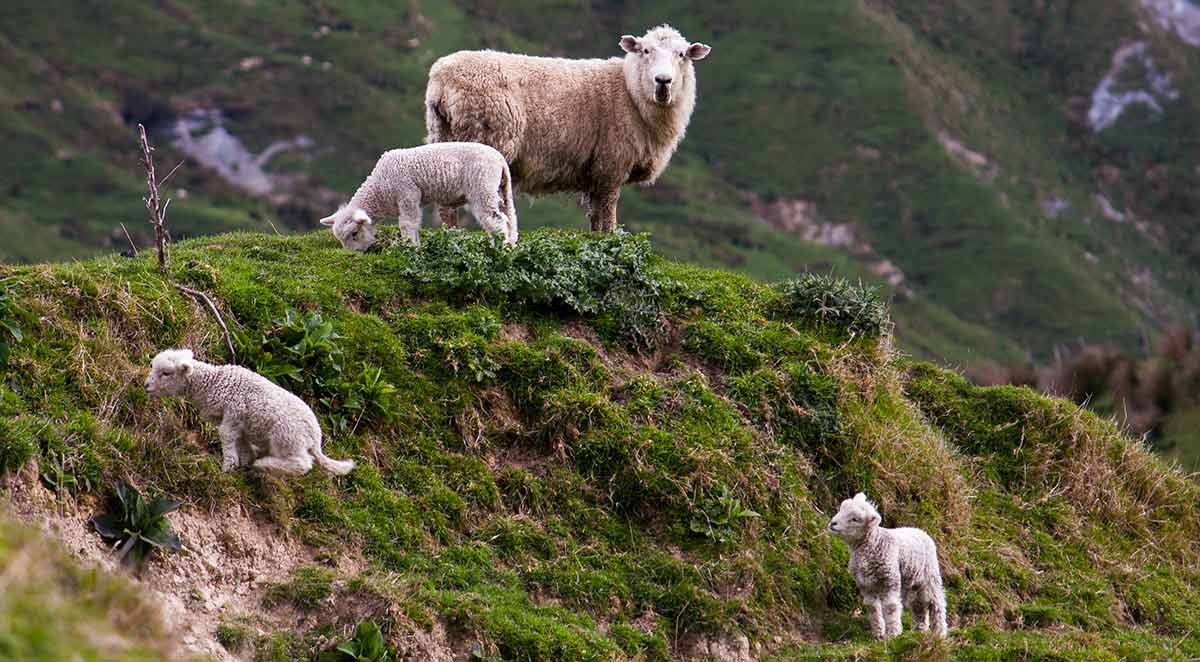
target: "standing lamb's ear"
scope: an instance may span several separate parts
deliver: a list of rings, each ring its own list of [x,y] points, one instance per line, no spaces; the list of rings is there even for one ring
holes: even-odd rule
[[[628,53],[639,53],[642,51],[639,38],[629,35],[625,35],[621,37],[619,44],[624,51]]]
[[[324,218],[320,219],[320,224],[327,226],[331,226],[335,225],[335,215],[331,215]]]
[[[711,47],[702,43],[697,42],[690,45],[686,53],[688,58],[694,61],[703,59],[711,52]]]
[[[358,225],[372,225],[373,221],[367,213],[361,209],[356,209],[352,216],[352,220]]]

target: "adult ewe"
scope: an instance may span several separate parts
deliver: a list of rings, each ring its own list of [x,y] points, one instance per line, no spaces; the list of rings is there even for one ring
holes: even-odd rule
[[[667,165],[687,127],[695,103],[696,85],[693,62],[710,54],[709,45],[688,42],[674,28],[664,25],[651,29],[641,38],[625,35],[619,40],[626,57],[584,60],[538,57],[488,51],[462,51],[443,57],[431,67],[426,94],[427,143],[462,141],[486,143],[500,151],[509,163],[515,189],[533,195],[564,191],[581,191],[586,197],[592,230],[613,231],[616,226],[616,208],[621,186],[629,182],[652,184]],[[443,224],[453,225],[454,209],[439,209]]]
[[[877,639],[899,635],[901,631],[901,604],[906,605],[911,611],[914,630],[928,630],[931,624],[938,637],[946,637],[946,604],[935,543],[924,531],[914,528],[891,529],[880,526],[881,516],[862,492],[853,498],[844,500],[829,525],[830,530],[845,541],[850,549],[849,570],[859,588],[869,615],[872,632]]]
[[[190,401],[204,418],[219,425],[218,430],[222,445],[222,472],[253,463],[255,468],[297,475],[306,473],[315,461],[333,474],[343,475],[351,471],[354,462],[333,460],[324,455],[321,448],[322,431],[313,412],[301,399],[251,370],[235,365],[214,365],[193,359],[192,351],[185,349],[168,349],[155,356],[145,386],[151,396],[174,396]]]
[[[510,246],[517,241],[517,217],[512,193],[511,178],[505,158],[498,151],[484,144],[450,142],[387,151],[379,158],[371,173],[358,189],[348,204],[333,214],[320,220],[321,225],[331,226],[335,237],[348,249],[364,251],[374,244],[378,220],[388,216],[397,216],[403,236],[418,245],[422,204],[451,205],[467,204],[481,227],[501,237]]]

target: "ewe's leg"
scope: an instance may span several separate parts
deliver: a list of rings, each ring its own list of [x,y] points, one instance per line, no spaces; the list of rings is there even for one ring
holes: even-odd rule
[[[866,608],[868,621],[873,635],[876,639],[883,639],[886,633],[884,617],[881,604],[878,598],[871,596],[866,596],[863,601]]]
[[[899,635],[902,630],[901,617],[902,609],[900,596],[897,592],[887,595],[882,601],[882,608],[887,638]]]
[[[613,232],[616,228],[616,210],[620,192],[619,186],[616,188],[593,192],[589,196],[589,218],[591,222],[591,230],[596,231]]]
[[[270,456],[261,458],[254,462],[254,467],[263,470],[272,470],[293,475],[301,475],[306,473],[312,468],[312,458],[306,453],[282,458]]]
[[[218,433],[221,441],[222,451],[222,460],[221,471],[226,472],[231,471],[239,465],[239,448],[242,436],[240,427],[236,419],[227,416],[223,419],[218,428]]]

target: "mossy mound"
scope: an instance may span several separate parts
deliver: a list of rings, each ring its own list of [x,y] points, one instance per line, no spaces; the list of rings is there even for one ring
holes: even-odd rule
[[[378,251],[360,255],[341,250],[327,232],[301,236],[225,235],[177,244],[165,278],[147,257],[0,269],[13,304],[7,314],[24,329],[0,384],[0,458],[9,469],[36,455],[46,484],[72,494],[103,494],[119,477],[185,501],[199,512],[241,507],[280,524],[330,560],[360,550],[368,569],[343,577],[337,563],[305,569],[269,590],[269,602],[305,613],[304,625],[255,642],[236,623],[223,626],[221,639],[256,648],[261,658],[314,656],[330,633],[350,633],[358,620],[374,620],[402,655],[412,632],[442,627],[477,658],[530,660],[690,658],[745,635],[758,659],[1105,659],[1117,655],[1176,660],[1200,654],[1192,629],[1200,620],[1200,488],[1109,425],[1075,406],[1016,388],[979,389],[950,372],[892,356],[886,312],[869,291],[815,278],[779,285],[660,260],[641,236],[534,231],[509,251],[478,232],[429,232],[420,250],[398,243],[389,228]],[[357,460],[356,470],[340,479],[318,470],[292,481],[218,470],[215,431],[182,402],[148,400],[141,385],[152,354],[168,346],[189,346],[211,362],[232,358],[213,317],[172,283],[207,291],[230,326],[238,358],[306,396],[327,429],[326,453]],[[826,535],[826,519],[840,499],[862,489],[879,502],[886,525],[920,525],[940,542],[954,634],[945,644],[912,634],[886,645],[868,641],[842,543]]]

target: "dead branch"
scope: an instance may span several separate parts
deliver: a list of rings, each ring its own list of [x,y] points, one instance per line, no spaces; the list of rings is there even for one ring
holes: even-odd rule
[[[151,222],[154,227],[159,271],[165,271],[167,238],[164,226],[166,205],[160,205],[160,200],[153,159],[151,154],[154,149],[149,145],[144,126],[139,123],[138,127],[142,154],[141,161],[147,176],[148,195],[144,200],[151,217]]]
[[[235,349],[229,331],[218,310],[210,298],[205,293],[177,284],[173,286],[181,291],[203,301],[211,311],[223,332],[225,341],[230,352],[231,361],[235,363],[237,362]]]
[[[119,223],[120,226],[131,248],[133,257],[137,256],[138,252],[137,248],[130,235],[123,223]]]

